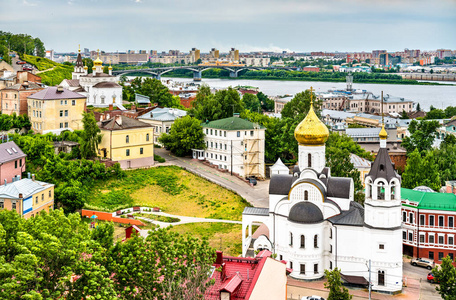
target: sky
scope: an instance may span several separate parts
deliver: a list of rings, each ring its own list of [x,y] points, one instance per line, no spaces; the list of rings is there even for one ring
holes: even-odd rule
[[[332,52],[385,50],[392,51],[402,51],[406,48],[410,49],[433,50],[441,48],[456,50],[456,0],[184,0],[0,0],[0,30],[15,33],[25,33],[39,38],[45,43],[46,49],[53,49],[57,52],[77,51],[78,47],[104,51],[149,50],[167,51],[174,48],[187,53],[193,46],[207,53],[214,47],[225,53],[233,46],[242,52],[259,51],[291,51],[300,52],[321,51]]]

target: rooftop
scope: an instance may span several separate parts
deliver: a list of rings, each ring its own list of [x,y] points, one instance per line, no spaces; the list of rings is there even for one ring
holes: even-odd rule
[[[260,128],[264,128],[263,126],[259,126],[259,125],[243,119],[239,117],[230,117],[222,119],[218,120],[212,121],[206,123],[202,123],[202,127],[212,128],[226,130],[250,130]]]
[[[131,118],[122,115],[119,115],[107,120],[99,122],[98,124],[101,129],[110,130],[122,130],[138,128],[153,127],[150,124]]]
[[[26,153],[25,155],[22,150],[16,145],[14,141],[4,143],[0,144],[0,164],[26,157]]]
[[[32,99],[45,100],[49,100],[70,99],[77,99],[86,98],[86,97],[80,94],[61,87],[49,87],[47,88],[42,90],[36,93],[29,96],[28,98]]]
[[[408,200],[417,204],[417,208],[422,209],[452,211],[456,211],[456,195],[451,193],[443,193],[427,192],[401,188],[401,196],[403,200]]]
[[[18,199],[20,193],[24,199],[36,193],[46,189],[54,185],[53,184],[48,183],[26,178],[24,179],[18,180],[8,184],[0,186],[0,198],[7,198]]]

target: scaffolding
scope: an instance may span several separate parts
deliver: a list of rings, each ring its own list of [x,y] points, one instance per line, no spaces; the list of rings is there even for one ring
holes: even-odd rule
[[[264,171],[262,167],[261,154],[261,150],[260,127],[257,123],[254,126],[253,134],[250,134],[250,136],[246,136],[243,141],[244,151],[243,150],[244,160],[244,167],[245,177],[255,177],[260,179],[264,179],[265,175],[262,171]]]

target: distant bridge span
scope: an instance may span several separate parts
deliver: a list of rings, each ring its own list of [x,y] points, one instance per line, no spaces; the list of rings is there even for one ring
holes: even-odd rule
[[[239,67],[227,66],[179,66],[177,67],[162,67],[143,69],[136,69],[120,70],[112,71],[113,75],[127,75],[133,73],[141,73],[150,74],[154,76],[155,78],[160,79],[162,75],[172,71],[183,69],[193,71],[193,79],[196,81],[200,81],[202,76],[202,72],[211,69],[222,69],[230,71],[230,77],[235,78],[237,77],[239,72],[245,70],[300,70],[300,68],[294,67],[256,67],[250,66],[252,67],[243,66]]]

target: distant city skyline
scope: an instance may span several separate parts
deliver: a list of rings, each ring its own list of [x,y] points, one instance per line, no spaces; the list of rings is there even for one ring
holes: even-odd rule
[[[214,47],[225,53],[233,46],[242,52],[261,51],[291,51],[300,52],[321,51],[334,52],[371,51],[377,49],[400,51],[405,48],[427,50],[442,48],[456,49],[456,37],[454,33],[456,26],[456,0],[429,1],[421,0],[379,0],[374,2],[365,0],[346,0],[308,1],[290,0],[210,1],[196,0],[192,1],[176,0],[69,0],[65,1],[51,0],[0,0],[2,9],[1,30],[16,33],[24,33],[41,39],[47,48],[60,52],[74,52],[78,48],[101,49],[108,52],[134,50],[151,50],[166,51],[173,48],[187,53],[193,46],[207,53]]]

